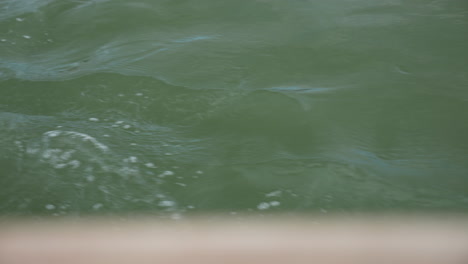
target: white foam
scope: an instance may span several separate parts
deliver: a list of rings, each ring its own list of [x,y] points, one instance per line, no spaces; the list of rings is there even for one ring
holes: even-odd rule
[[[165,171],[158,176],[160,177],[171,176],[175,174],[173,171]]]
[[[92,206],[92,207],[94,210],[98,210],[103,207],[103,204],[99,203],[97,203]]]
[[[65,160],[67,160],[71,158],[72,154],[76,152],[76,150],[68,150],[70,151],[65,151],[60,155],[60,159]]]
[[[99,120],[98,118],[91,117],[93,118],[89,118],[89,121],[96,122],[100,121]]]
[[[33,148],[27,148],[26,151],[26,153],[31,154],[35,154],[39,152],[39,149]]]
[[[261,210],[265,210],[269,208],[270,206],[270,204],[266,202],[263,202],[257,205],[257,209]]]
[[[31,39],[31,36],[27,35],[23,35],[23,38],[27,39]]]
[[[143,96],[143,93],[137,93],[134,95],[139,96]]]
[[[86,175],[86,180],[89,182],[93,182],[95,179],[96,178],[92,175],[88,175],[87,177]]]
[[[68,165],[69,165],[74,169],[78,168],[81,164],[81,162],[77,160],[73,160],[69,162]]]
[[[199,170],[195,172],[198,174],[203,174],[203,171]]]
[[[281,190],[278,190],[271,192],[265,195],[267,197],[278,197],[282,195],[282,191]]]
[[[45,133],[46,136],[51,137],[55,137],[60,135],[61,133],[61,131],[49,131]]]
[[[47,149],[42,153],[42,157],[46,159],[51,159],[49,158],[57,156],[57,153],[59,153],[62,151],[59,149]]]
[[[146,167],[151,168],[158,168],[155,166],[156,165],[150,162],[149,162],[145,164]]]
[[[71,131],[52,130],[54,131],[49,131],[45,133],[44,134],[45,138],[43,140],[46,145],[48,145],[51,137],[56,137],[60,135],[64,135],[69,136],[72,138],[80,138],[82,141],[91,143],[97,148],[104,152],[108,152],[108,147],[105,145],[96,140],[95,138],[83,133],[82,133]]]
[[[280,202],[278,201],[271,201],[269,204],[272,206],[279,206],[280,204]]]
[[[123,160],[125,162],[135,163],[138,162],[138,158],[134,156],[131,156]]]
[[[128,129],[132,127],[129,125],[124,125],[123,127],[124,129]]]
[[[65,163],[57,163],[59,164],[54,164],[53,167],[57,169],[61,169],[66,167],[68,165]]]
[[[175,202],[170,200],[163,200],[165,201],[161,201],[157,204],[160,206],[165,207],[171,207],[175,205]]]
[[[46,206],[45,204],[45,208],[48,210],[54,210],[56,208],[55,205],[51,204],[47,204]]]
[[[20,17],[16,18],[16,21],[21,22],[25,21],[24,20],[24,18],[18,18]]]

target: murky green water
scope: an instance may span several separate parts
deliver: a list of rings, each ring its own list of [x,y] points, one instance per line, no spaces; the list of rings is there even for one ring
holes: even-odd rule
[[[291,0],[202,0],[196,1],[174,0],[76,0],[2,0],[0,4],[0,212],[4,215],[112,213],[123,214],[138,212],[161,214],[226,211],[351,212],[381,210],[448,210],[465,211],[468,207],[468,3],[464,0],[386,0],[382,1],[360,0]]]

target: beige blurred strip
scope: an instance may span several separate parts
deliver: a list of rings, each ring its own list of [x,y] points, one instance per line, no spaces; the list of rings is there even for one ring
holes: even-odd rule
[[[342,217],[320,218],[310,216],[299,219],[289,219],[283,218],[275,220],[255,219],[234,221],[211,218],[179,221],[175,223],[163,222],[146,218],[123,224],[109,219],[104,220],[86,221],[66,220],[37,223],[25,221],[2,223],[0,227],[0,264],[122,264],[132,263],[145,264],[150,263],[173,264],[209,264],[213,263],[240,264],[278,263],[295,264],[307,263],[340,264],[464,264],[468,264],[468,223],[465,218],[430,220],[426,217],[406,219],[393,217],[389,220],[384,217],[352,219]]]

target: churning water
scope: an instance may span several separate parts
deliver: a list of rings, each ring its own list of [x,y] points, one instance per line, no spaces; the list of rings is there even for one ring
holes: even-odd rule
[[[179,217],[188,212],[275,212],[349,212],[375,210],[448,210],[465,211],[468,207],[468,2],[464,0],[223,0],[1,0],[0,5],[0,212],[5,215],[114,213],[121,214],[139,212]]]

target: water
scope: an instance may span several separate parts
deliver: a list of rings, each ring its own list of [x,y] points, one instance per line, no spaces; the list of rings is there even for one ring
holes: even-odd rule
[[[3,0],[0,4],[0,213],[4,215],[66,215],[146,213],[179,217],[190,212],[224,212],[231,214],[246,212],[359,212],[364,211],[435,210],[467,211],[468,205],[468,6],[465,0],[436,1],[304,0],[238,0],[234,1],[128,0]]]

